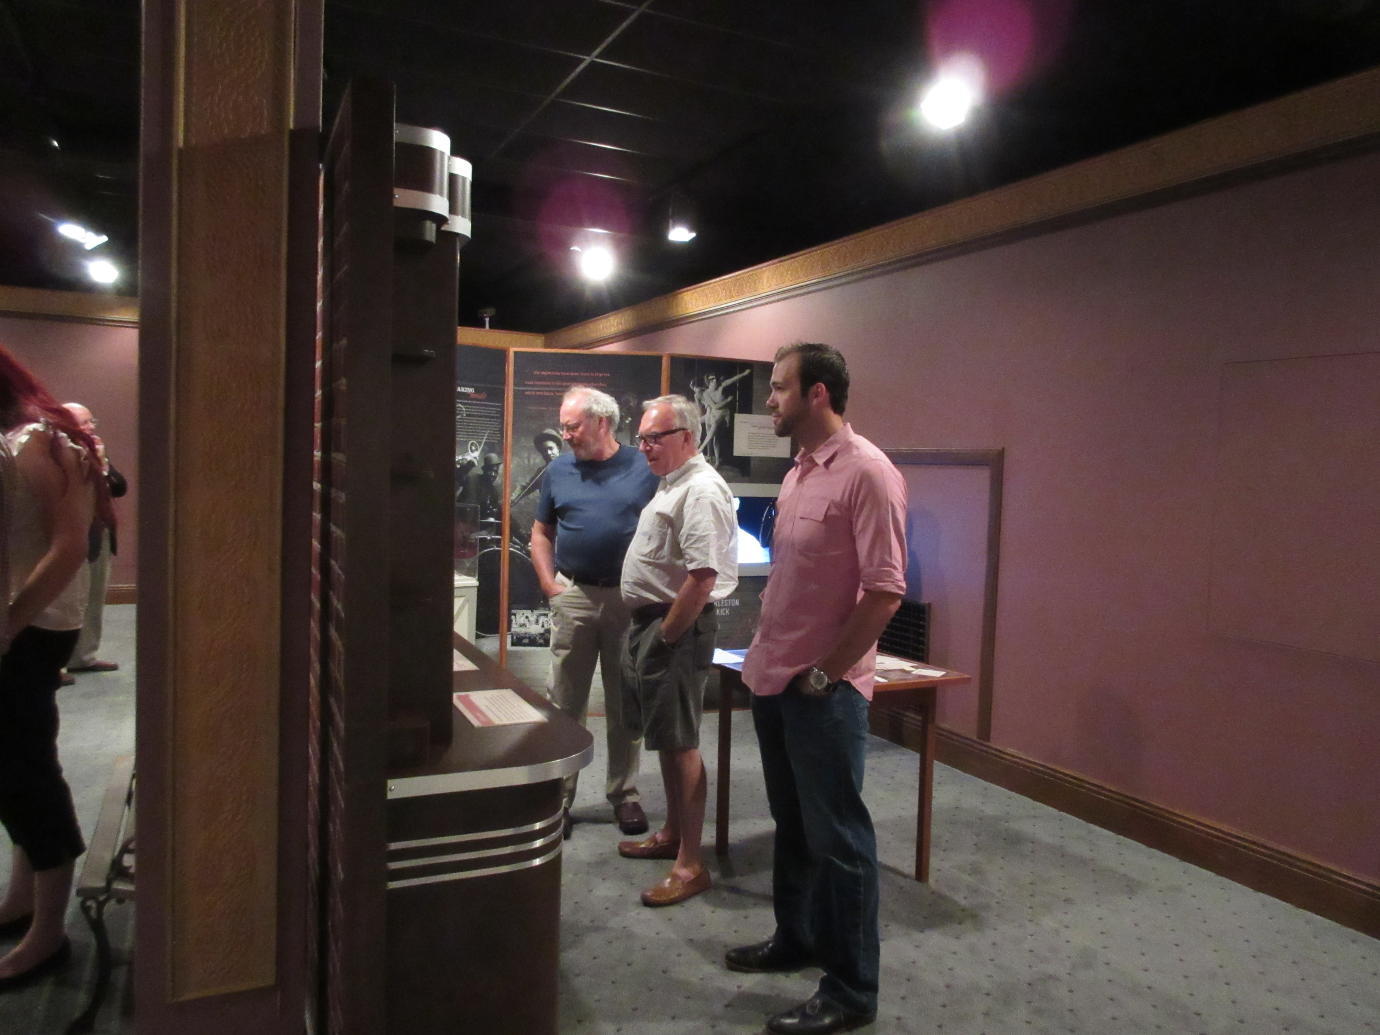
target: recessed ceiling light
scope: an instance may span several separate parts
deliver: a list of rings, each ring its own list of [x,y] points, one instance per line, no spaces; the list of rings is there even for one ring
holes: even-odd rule
[[[614,255],[611,249],[601,244],[593,244],[579,250],[578,264],[581,274],[588,280],[598,282],[606,281],[612,274],[616,264]]]
[[[87,274],[95,282],[101,284],[111,284],[117,281],[121,275],[117,266],[108,260],[102,259],[96,259],[87,262]]]
[[[943,130],[952,129],[966,121],[973,108],[983,100],[985,74],[981,64],[973,55],[960,54],[945,62],[938,75],[924,91],[918,106],[919,115],[934,129]]]

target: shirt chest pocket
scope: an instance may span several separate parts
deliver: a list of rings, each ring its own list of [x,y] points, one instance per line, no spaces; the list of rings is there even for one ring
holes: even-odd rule
[[[676,559],[677,547],[674,520],[670,514],[658,510],[643,517],[639,524],[633,549],[634,553],[652,562],[666,563]]]
[[[803,558],[818,560],[834,560],[852,552],[853,547],[849,521],[836,502],[826,497],[800,498],[796,508],[795,537],[797,546]]]

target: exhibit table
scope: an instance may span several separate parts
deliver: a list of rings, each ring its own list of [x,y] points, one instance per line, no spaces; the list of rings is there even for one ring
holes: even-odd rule
[[[879,672],[889,670],[884,681],[880,674],[874,690],[873,707],[884,702],[889,710],[902,713],[920,725],[917,820],[915,855],[915,880],[922,882],[928,881],[931,832],[931,819],[935,741],[934,732],[939,688],[967,684],[972,678],[965,673],[878,653]],[[733,701],[749,693],[741,678],[744,650],[716,652],[716,668],[720,674],[715,846],[719,854],[727,853],[730,800],[731,744]]]
[[[391,771],[387,781],[387,947],[378,964],[387,969],[389,1030],[421,1033],[458,1031],[532,1033],[557,1031],[561,855],[563,826],[562,778],[586,766],[593,757],[592,735],[464,639],[456,635],[457,669],[452,680],[455,691],[480,693],[466,700],[470,713],[452,708],[453,741],[418,765]],[[524,711],[540,720],[500,724]]]

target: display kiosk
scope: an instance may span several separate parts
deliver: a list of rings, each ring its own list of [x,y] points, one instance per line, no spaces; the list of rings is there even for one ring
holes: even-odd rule
[[[540,718],[506,725],[477,725],[458,707],[452,709],[452,739],[420,764],[390,770],[387,783],[387,975],[389,1029],[414,1032],[556,1033],[557,1027],[560,891],[563,820],[562,778],[590,763],[593,751],[591,735],[457,634],[456,692],[506,690]]]

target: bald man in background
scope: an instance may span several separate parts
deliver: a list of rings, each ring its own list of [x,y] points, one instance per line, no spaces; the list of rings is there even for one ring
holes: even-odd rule
[[[97,518],[92,525],[88,550],[90,589],[84,624],[65,673],[112,672],[119,668],[118,663],[102,660],[97,657],[102,635],[102,618],[111,560],[117,549],[115,527],[107,527]],[[109,461],[103,442],[96,432],[97,423],[89,409],[80,403],[71,402],[63,404],[81,428],[91,436],[95,443],[112,499],[124,496],[128,490],[127,481]],[[64,674],[64,685],[73,681],[71,676]]]

